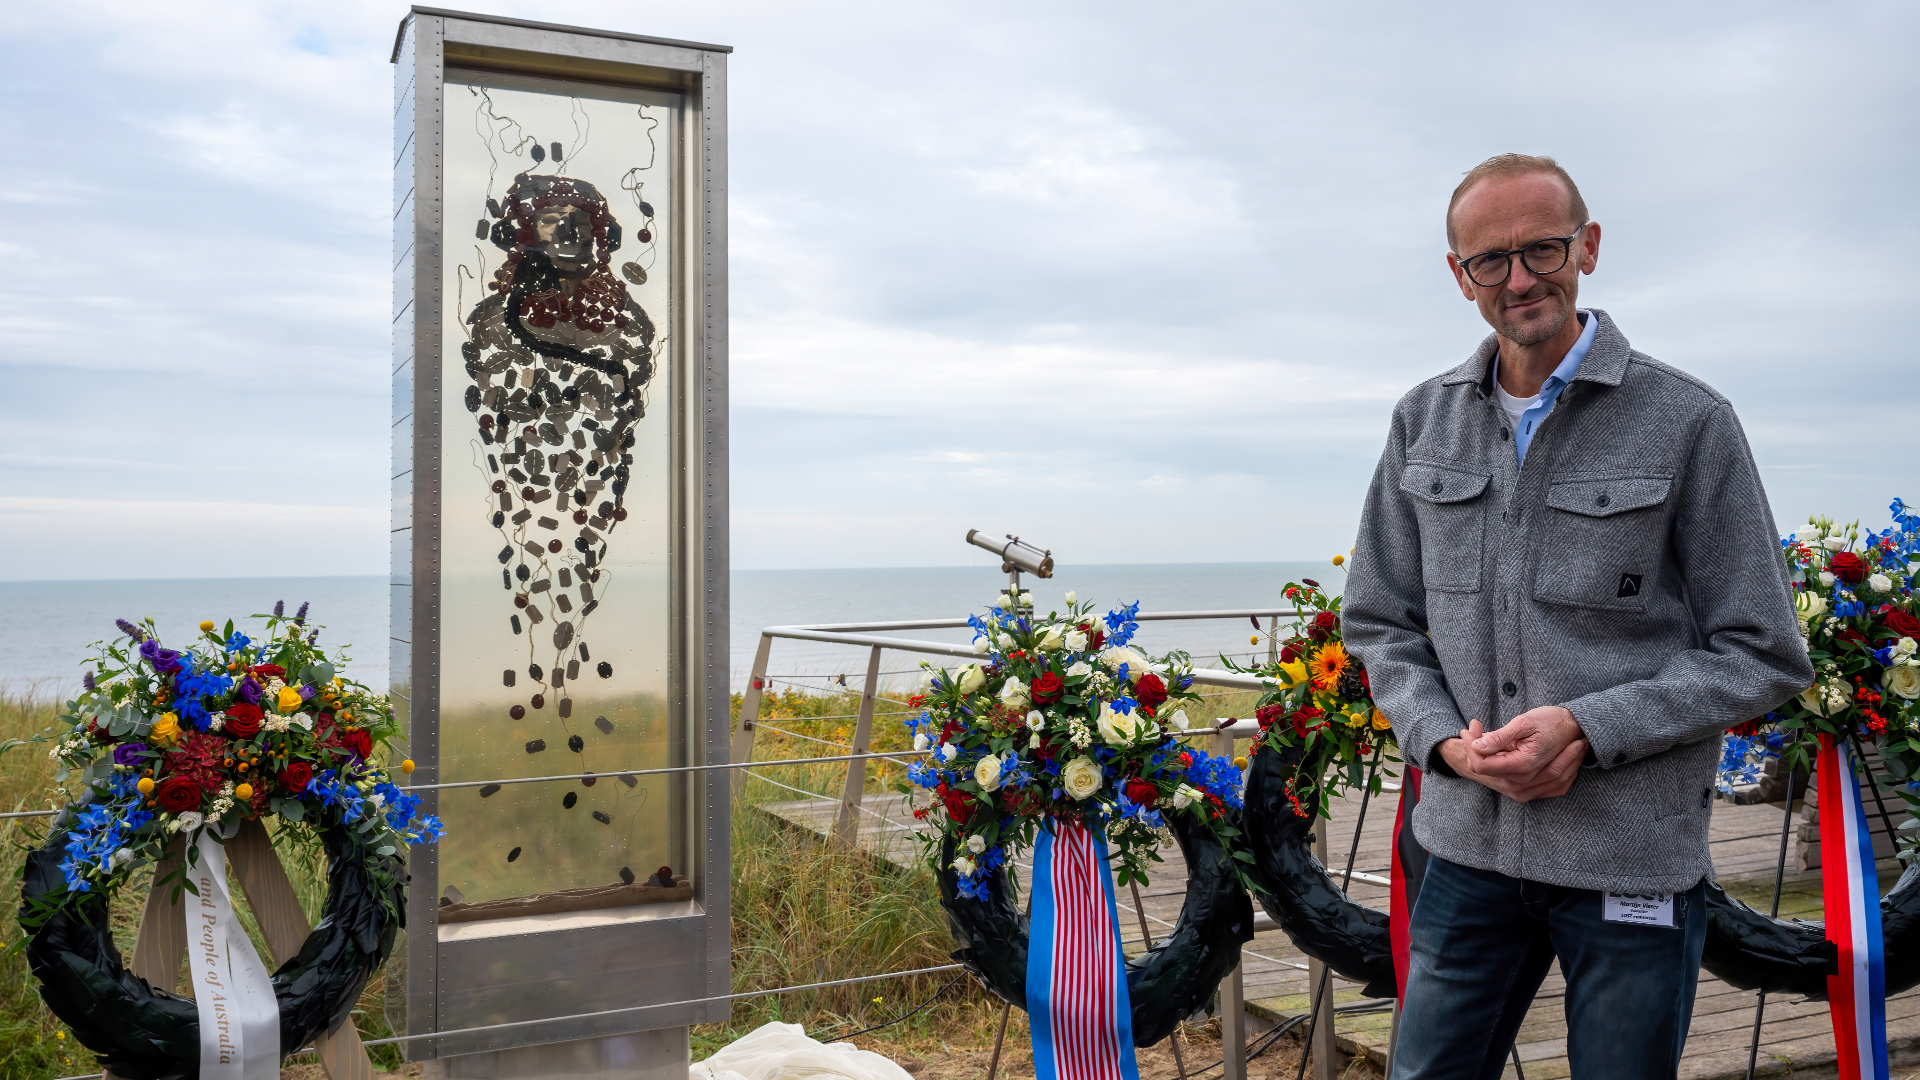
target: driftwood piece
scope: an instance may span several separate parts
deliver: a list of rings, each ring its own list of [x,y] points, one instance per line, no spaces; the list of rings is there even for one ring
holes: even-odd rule
[[[679,877],[671,888],[642,884],[605,886],[562,891],[532,896],[474,903],[443,903],[438,910],[437,919],[440,924],[477,921],[524,916],[594,910],[692,899],[692,888],[687,878]]]

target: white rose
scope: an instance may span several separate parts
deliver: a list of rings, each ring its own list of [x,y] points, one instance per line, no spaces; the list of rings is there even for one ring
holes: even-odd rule
[[[963,694],[973,694],[982,688],[986,680],[985,670],[976,664],[970,664],[961,669],[957,682],[958,689]]]
[[[1065,601],[1070,606],[1077,602],[1077,595],[1075,591],[1070,590],[1065,595]]]
[[[936,757],[944,761],[951,761],[958,753],[958,748],[951,744],[943,743],[936,752]]]
[[[1066,638],[1065,631],[1057,624],[1050,624],[1043,630],[1038,645],[1043,650],[1058,650],[1064,645]]]
[[[1093,670],[1090,664],[1084,661],[1078,661],[1068,667],[1065,674],[1068,679],[1083,677],[1090,674]]]
[[[196,811],[188,811],[180,814],[175,818],[174,824],[179,830],[188,832],[201,828],[205,821],[204,815]]]
[[[1061,775],[1062,787],[1070,797],[1076,800],[1084,800],[1099,790],[1105,784],[1101,767],[1088,757],[1082,756],[1074,759],[1063,767]]]
[[[1829,606],[1827,600],[1821,595],[1808,591],[1802,591],[1795,598],[1795,604],[1802,620],[1810,622],[1818,618],[1825,613]]]
[[[987,636],[983,635],[976,638],[972,644],[973,651],[977,654],[987,654],[990,650],[990,643]]]
[[[971,876],[975,871],[975,861],[967,856],[962,856],[955,859],[952,865],[957,874],[962,877]]]
[[[1908,700],[1920,699],[1920,668],[1904,665],[1889,669],[1883,676],[1883,684],[1895,694]]]
[[[1124,746],[1132,744],[1138,738],[1140,731],[1140,719],[1137,713],[1120,713],[1115,711],[1110,703],[1103,703],[1096,725],[1103,740],[1112,746]]]
[[[1086,633],[1075,627],[1065,635],[1065,644],[1068,649],[1075,652],[1084,652],[1088,645],[1088,638]]]
[[[1868,577],[1867,583],[1874,591],[1884,593],[1892,590],[1892,581],[1882,573],[1874,573]]]
[[[1176,809],[1184,809],[1203,798],[1203,793],[1189,785],[1183,783],[1177,787],[1173,795],[1173,801]]]
[[[1004,685],[999,695],[999,699],[1010,707],[1017,709],[1025,707],[1029,704],[1029,690],[1026,684],[1016,677],[1010,677]]]
[[[1000,787],[1002,768],[1000,757],[989,755],[979,760],[974,767],[974,778],[983,791],[990,792]]]
[[[1848,541],[1844,538],[1838,535],[1834,535],[1826,538],[1822,543],[1828,550],[1836,553],[1846,550],[1848,546]]]
[[[968,838],[966,844],[968,851],[976,855],[983,853],[986,848],[986,843],[983,836],[976,834]]]
[[[928,750],[931,744],[931,740],[925,732],[920,732],[915,735],[913,746],[916,751],[924,751]]]
[[[1169,718],[1170,725],[1175,728],[1181,730],[1187,730],[1189,726],[1190,721],[1183,709],[1177,709]]]
[[[1013,607],[1013,599],[1010,593],[1002,593],[996,599],[995,606],[1005,610]]]
[[[1111,670],[1117,672],[1123,664],[1127,667],[1129,681],[1135,681],[1149,670],[1143,655],[1128,647],[1121,646],[1104,650],[1100,655],[1101,662]]]
[[[1916,643],[1914,639],[1909,637],[1901,637],[1894,647],[1894,656],[1903,659],[1913,655],[1920,643]]]
[[[1033,710],[1028,713],[1026,717],[1027,725],[1034,731],[1038,731],[1043,729],[1045,720],[1044,714],[1038,710]]]
[[[1835,576],[1829,571],[1823,570],[1819,572],[1818,577],[1822,587],[1828,589],[1832,588],[1836,580]]]
[[[111,870],[116,870],[134,860],[135,854],[131,848],[121,847],[112,853],[109,859],[109,866]]]

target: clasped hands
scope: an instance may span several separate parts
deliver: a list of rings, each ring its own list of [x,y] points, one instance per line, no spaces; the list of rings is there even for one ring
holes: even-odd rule
[[[1563,795],[1571,788],[1589,747],[1583,731],[1569,710],[1559,706],[1543,706],[1524,712],[1500,729],[1488,732],[1476,718],[1457,737],[1440,742],[1438,749],[1445,761],[1463,778],[1470,779],[1518,802]]]

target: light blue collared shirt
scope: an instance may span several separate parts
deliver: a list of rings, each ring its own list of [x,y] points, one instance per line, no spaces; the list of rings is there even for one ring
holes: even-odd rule
[[[1577,312],[1583,323],[1583,332],[1569,350],[1563,360],[1547,378],[1531,404],[1519,417],[1514,434],[1514,442],[1519,460],[1522,465],[1532,437],[1541,423],[1553,409],[1558,397],[1573,378],[1595,339],[1598,319],[1585,309]],[[1506,401],[1515,399],[1505,394],[1499,383],[1498,357],[1496,353],[1493,377],[1496,396]]]

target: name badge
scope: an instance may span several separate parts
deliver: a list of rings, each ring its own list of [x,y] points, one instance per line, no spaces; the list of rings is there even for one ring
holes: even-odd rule
[[[1603,894],[1603,917],[1606,922],[1676,929],[1674,896],[1670,895],[1651,895],[1619,894],[1608,892]]]

